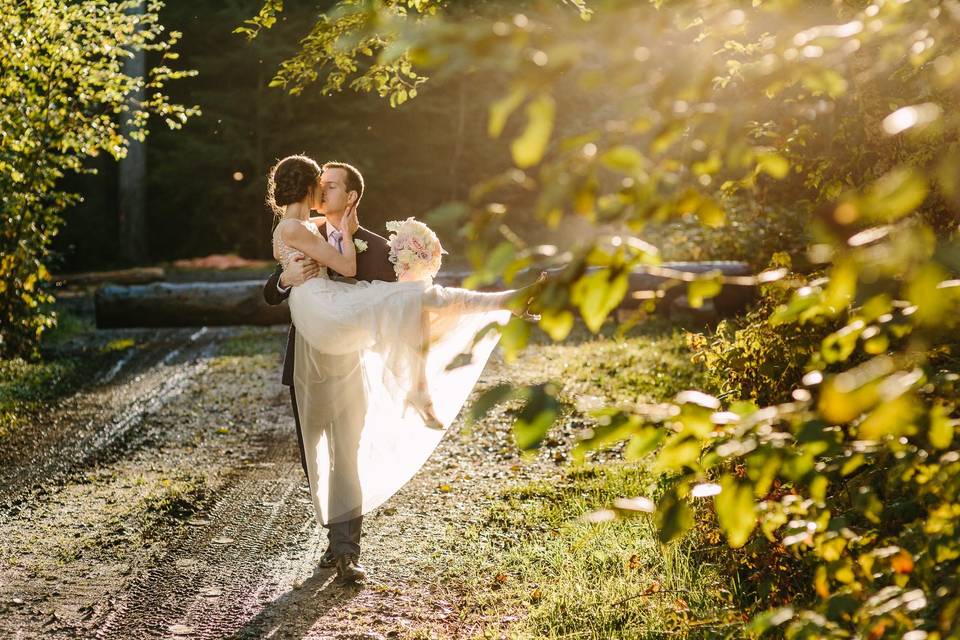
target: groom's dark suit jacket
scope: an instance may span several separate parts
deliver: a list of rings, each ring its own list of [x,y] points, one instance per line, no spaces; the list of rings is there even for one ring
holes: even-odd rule
[[[355,280],[374,281],[372,280],[397,281],[393,266],[389,259],[389,246],[385,238],[360,226],[353,238],[367,242],[367,249],[357,254],[357,272]],[[282,383],[288,386],[293,386],[295,331],[295,327],[291,324],[288,335],[283,366]],[[281,271],[279,264],[264,286],[263,295],[266,302],[272,305],[280,304],[289,295],[289,291],[282,293],[277,288]],[[343,279],[331,269],[330,274],[333,279]],[[326,224],[319,230],[326,240]],[[296,416],[296,407],[293,408]]]

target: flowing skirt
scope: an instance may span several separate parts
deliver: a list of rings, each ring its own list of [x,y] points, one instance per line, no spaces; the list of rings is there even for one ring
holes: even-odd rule
[[[499,333],[490,325],[508,321],[510,312],[501,308],[513,291],[493,294],[429,285],[423,282],[359,282],[354,285],[316,277],[293,289],[288,301],[296,331],[294,381],[313,504],[321,525],[349,520],[377,508],[403,486],[426,461],[460,411],[498,341]],[[422,410],[425,390],[433,404],[433,414],[443,428],[430,428]]]

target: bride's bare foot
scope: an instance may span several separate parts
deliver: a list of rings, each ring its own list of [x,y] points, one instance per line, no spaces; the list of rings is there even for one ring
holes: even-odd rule
[[[542,271],[534,283],[520,290],[528,296],[523,310],[513,310],[511,311],[514,316],[535,322],[540,320],[540,315],[531,313],[530,308],[536,297],[544,287],[547,275],[546,271]]]
[[[445,428],[436,415],[433,403],[428,393],[424,389],[419,389],[410,395],[409,402],[420,414],[424,421],[425,426],[432,429],[441,430],[445,430]]]

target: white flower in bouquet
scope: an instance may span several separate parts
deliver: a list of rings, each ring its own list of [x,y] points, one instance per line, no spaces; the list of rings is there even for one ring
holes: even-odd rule
[[[389,257],[399,281],[432,280],[439,271],[444,251],[436,234],[425,224],[410,217],[403,221],[387,221],[386,228],[390,234],[388,240],[390,248]]]

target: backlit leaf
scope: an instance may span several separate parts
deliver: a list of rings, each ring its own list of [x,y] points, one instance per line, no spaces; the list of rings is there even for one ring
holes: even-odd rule
[[[526,89],[518,87],[502,98],[492,103],[489,108],[488,135],[494,139],[500,136],[509,117],[523,102],[527,94]]]
[[[523,133],[511,143],[512,156],[517,167],[524,168],[530,167],[540,162],[543,156],[552,133],[554,121],[555,109],[554,101],[549,95],[541,94],[527,106],[527,124]]]
[[[712,298],[719,294],[722,288],[722,275],[716,275],[716,276],[704,278],[699,278],[689,283],[687,291],[687,298],[691,307],[696,308],[702,307],[705,299]]]
[[[721,490],[715,498],[715,504],[719,523],[724,532],[731,547],[738,548],[745,545],[756,525],[756,520],[753,489],[748,483],[738,481],[731,476],[727,475],[720,480]]]

